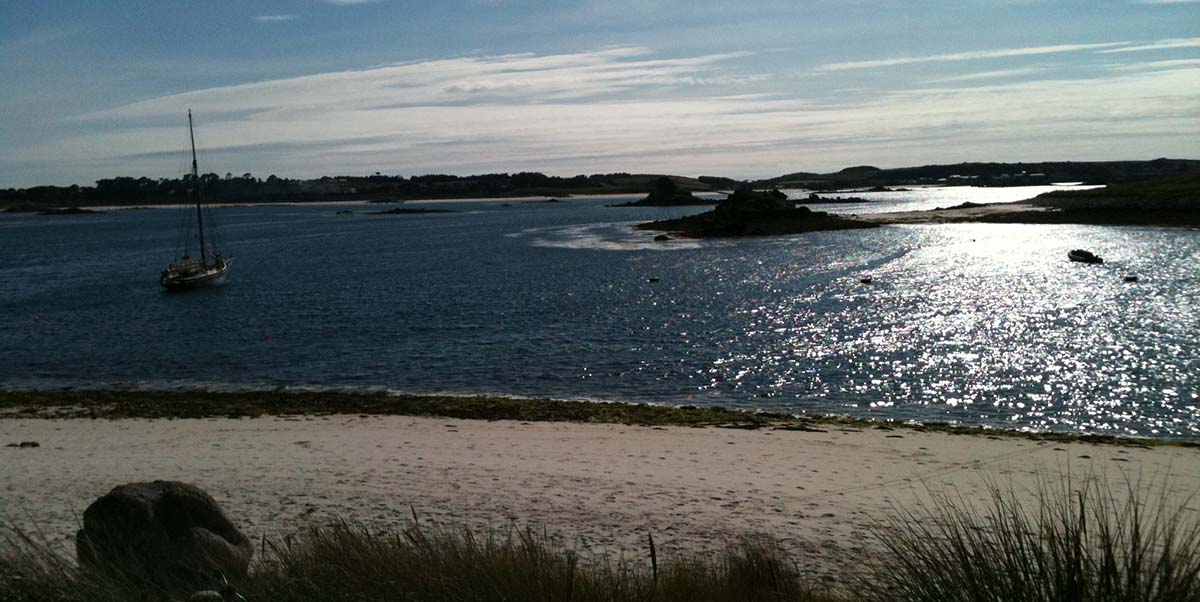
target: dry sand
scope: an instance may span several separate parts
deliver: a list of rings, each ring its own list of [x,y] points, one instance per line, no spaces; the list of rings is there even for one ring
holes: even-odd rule
[[[822,427],[826,432],[479,421],[423,418],[334,416],[330,417],[180,420],[0,420],[0,443],[38,441],[40,448],[0,448],[0,518],[26,528],[35,526],[52,541],[68,543],[87,504],[121,482],[174,478],[196,483],[213,494],[248,536],[280,535],[339,517],[383,526],[408,521],[412,506],[424,522],[503,527],[511,524],[543,527],[581,549],[627,550],[629,557],[644,554],[645,533],[652,532],[661,549],[710,550],[745,532],[769,534],[783,543],[807,571],[826,575],[846,570],[875,552],[867,534],[872,521],[885,515],[893,503],[911,504],[928,490],[949,487],[968,500],[984,500],[988,480],[1029,492],[1040,478],[1060,482],[1068,472],[1077,478],[1094,470],[1122,487],[1124,474],[1167,487],[1175,497],[1200,490],[1200,448],[1097,445],[916,431]]]

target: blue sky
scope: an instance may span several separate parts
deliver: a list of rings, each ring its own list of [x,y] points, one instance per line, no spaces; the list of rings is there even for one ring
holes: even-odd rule
[[[0,187],[80,183],[117,175],[177,176],[187,169],[185,110],[195,110],[203,171],[294,177],[382,172],[401,175],[535,170],[558,175],[619,171],[760,177],[862,164],[897,166],[966,161],[1149,159],[1162,156],[1200,159],[1200,1],[1020,1],[676,1],[384,0],[160,1],[5,2],[0,10]]]

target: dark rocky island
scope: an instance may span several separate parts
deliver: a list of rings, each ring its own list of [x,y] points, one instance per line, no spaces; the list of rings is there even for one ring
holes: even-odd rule
[[[830,230],[857,229],[879,227],[877,223],[845,218],[822,212],[816,212],[804,207],[795,207],[786,195],[777,190],[758,191],[745,187],[736,191],[720,202],[714,210],[693,216],[652,222],[638,225],[637,229],[668,232],[682,237],[697,238],[778,235]]]
[[[612,206],[618,207],[665,206],[712,205],[717,201],[698,198],[694,196],[692,192],[679,187],[671,177],[663,176],[654,181],[653,188],[647,197],[640,200]]]

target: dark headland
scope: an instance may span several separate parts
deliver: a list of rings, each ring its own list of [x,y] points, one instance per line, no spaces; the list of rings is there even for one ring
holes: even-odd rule
[[[1098,189],[1053,191],[1026,201],[1014,203],[981,204],[967,203],[954,207],[925,211],[863,215],[858,218],[880,224],[926,224],[976,222],[991,223],[1088,224],[1105,225],[1200,226],[1200,172],[1184,175],[1147,181],[1118,184]]]

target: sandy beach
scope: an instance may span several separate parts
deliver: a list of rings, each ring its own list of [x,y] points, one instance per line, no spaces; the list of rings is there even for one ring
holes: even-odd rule
[[[972,207],[954,208],[886,213],[862,214],[855,217],[860,219],[885,225],[890,224],[930,224],[986,221],[997,216],[1013,216],[1031,213],[1041,213],[1052,211],[1052,208],[1030,202],[1013,202],[984,204]]]
[[[338,518],[381,526],[407,521],[415,509],[422,522],[488,527],[541,526],[580,549],[619,549],[642,555],[646,533],[652,532],[661,549],[711,550],[744,533],[762,533],[778,539],[807,571],[826,576],[845,570],[873,554],[868,527],[896,504],[912,504],[930,490],[950,490],[968,500],[985,500],[989,481],[1029,493],[1041,478],[1054,482],[1098,472],[1122,488],[1126,477],[1166,488],[1170,496],[1184,496],[1200,491],[1200,448],[1073,443],[895,429],[819,427],[822,432],[485,421],[389,416],[331,416],[290,418],[143,420],[0,419],[0,444],[37,440],[39,448],[0,448],[0,519],[38,530],[54,542],[68,543],[87,504],[121,482],[174,478],[194,482],[211,492],[250,537],[281,535]]]

